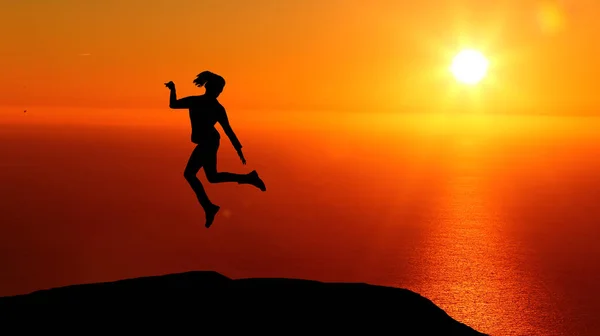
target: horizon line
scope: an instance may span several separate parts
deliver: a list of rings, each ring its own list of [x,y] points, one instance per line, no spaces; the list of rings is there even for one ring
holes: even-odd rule
[[[283,112],[300,113],[305,112],[311,114],[323,113],[382,114],[439,114],[454,113],[462,115],[468,114],[495,115],[568,116],[595,117],[600,117],[600,111],[596,108],[567,107],[551,109],[543,108],[525,108],[504,109],[495,107],[484,109],[475,110],[471,108],[450,107],[438,108],[411,106],[383,108],[379,107],[337,108],[315,107],[299,107],[295,108],[285,107],[278,108],[274,107],[238,107],[234,106],[226,109],[233,111],[243,111],[247,112],[258,111],[269,113],[279,113]],[[35,104],[31,105],[12,103],[0,104],[0,109],[7,109],[18,108],[20,111],[39,108],[48,109],[59,109],[61,108],[70,109],[113,110],[169,110],[169,106],[114,106],[90,105],[68,104],[63,105],[55,104]]]

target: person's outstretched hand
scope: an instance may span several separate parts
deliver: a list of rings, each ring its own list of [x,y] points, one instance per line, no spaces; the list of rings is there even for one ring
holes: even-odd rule
[[[246,163],[246,160],[241,150],[240,151],[239,149],[238,154],[241,160],[243,165],[247,164]]]
[[[165,83],[165,86],[171,90],[174,90],[175,88],[175,84],[171,81],[167,82],[169,83]]]

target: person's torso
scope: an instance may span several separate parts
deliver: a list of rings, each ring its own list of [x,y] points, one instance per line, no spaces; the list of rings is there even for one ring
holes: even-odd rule
[[[220,118],[220,116],[223,112],[223,106],[215,99],[208,98],[203,96],[199,96],[196,104],[189,109],[189,115],[191,123],[192,133],[192,141],[196,143],[210,141],[217,141],[221,138],[219,132],[216,130],[215,125]]]

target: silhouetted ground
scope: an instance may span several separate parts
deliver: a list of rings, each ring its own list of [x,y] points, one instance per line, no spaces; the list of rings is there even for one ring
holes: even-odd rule
[[[484,335],[453,319],[429,300],[409,290],[356,283],[328,283],[291,279],[230,279],[216,272],[190,272],[186,273],[123,280],[114,282],[78,285],[39,291],[24,295],[0,298],[0,334],[23,334],[28,330],[65,333],[72,332],[82,335],[92,334],[99,330],[109,330],[110,334],[137,333],[151,331],[162,334],[201,333],[252,333],[259,332],[286,335],[298,332],[346,334],[353,333],[411,335]]]

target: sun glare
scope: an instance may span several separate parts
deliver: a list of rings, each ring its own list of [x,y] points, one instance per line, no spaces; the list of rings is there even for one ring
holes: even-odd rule
[[[460,51],[454,58],[450,70],[458,82],[470,85],[474,85],[480,82],[485,76],[489,66],[489,62],[481,52],[470,49]]]

